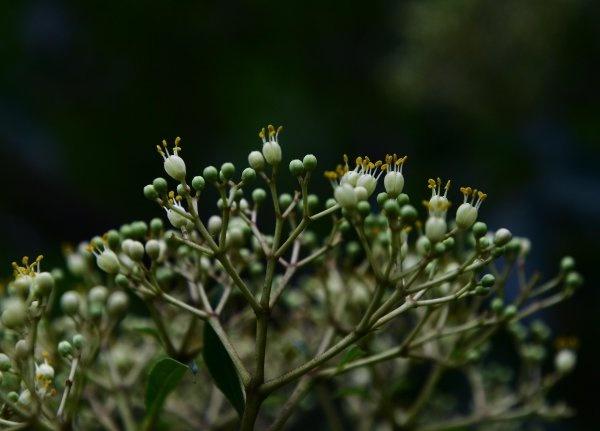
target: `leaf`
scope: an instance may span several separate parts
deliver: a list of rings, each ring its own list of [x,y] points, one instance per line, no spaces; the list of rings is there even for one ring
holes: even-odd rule
[[[204,323],[204,339],[203,358],[207,368],[217,386],[233,406],[241,417],[244,410],[245,398],[240,379],[230,356],[210,324]]]
[[[344,365],[350,362],[363,356],[365,356],[366,352],[359,347],[355,345],[346,351],[346,352],[338,365],[338,370],[343,368]]]
[[[146,397],[145,401],[146,407],[146,414],[145,423],[151,428],[152,424],[160,411],[169,393],[178,385],[188,368],[187,366],[171,358],[167,357],[156,362],[150,371],[146,391]]]

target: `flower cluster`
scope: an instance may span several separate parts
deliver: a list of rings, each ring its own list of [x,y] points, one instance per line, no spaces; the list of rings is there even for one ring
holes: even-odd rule
[[[462,186],[463,201],[450,219],[450,181],[430,179],[422,216],[405,191],[404,158],[392,153],[380,161],[358,156],[351,168],[347,155],[335,170],[324,172],[334,191],[323,200],[309,191],[318,160],[311,153],[289,161],[289,172],[296,185],[292,190],[279,190],[283,159],[280,135],[283,128],[270,125],[259,132],[260,139],[241,172],[230,162],[206,166],[193,177],[181,155],[181,139],[158,146],[166,176],[153,179],[142,192],[166,217],[126,224],[64,251],[67,275],[61,270],[41,271],[42,257],[13,264],[13,277],[1,292],[0,339],[0,427],[15,429],[154,429],[163,425],[173,429],[283,429],[287,421],[302,423],[292,412],[305,410],[318,417],[323,409],[317,402],[300,402],[317,387],[327,402],[329,390],[341,395],[338,400],[343,423],[356,423],[360,429],[445,429],[456,424],[480,425],[528,415],[554,421],[572,412],[545,395],[571,371],[577,363],[577,342],[559,337],[552,356],[552,330],[541,321],[528,318],[538,311],[566,300],[584,283],[572,257],[564,257],[555,276],[544,282],[526,272],[530,242],[505,228],[489,229],[478,213],[486,193]],[[511,370],[490,361],[497,334],[511,337],[523,370]],[[471,386],[454,393],[437,385],[448,370],[463,374]],[[444,407],[461,403],[472,410],[465,417]],[[517,280],[514,295],[506,294],[509,278]],[[471,404],[471,395],[486,401]],[[376,193],[381,176],[384,190]]]

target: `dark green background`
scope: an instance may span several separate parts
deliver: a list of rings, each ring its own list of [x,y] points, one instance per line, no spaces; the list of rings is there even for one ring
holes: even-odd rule
[[[600,236],[600,105],[599,101],[600,9],[594,1],[388,1],[218,2],[2,1],[0,8],[0,259],[6,263],[0,273],[8,276],[10,261],[25,254],[47,253],[51,262],[59,263],[61,242],[82,240],[134,219],[148,219],[161,213],[141,195],[142,186],[161,173],[161,162],[153,147],[163,138],[183,137],[183,153],[193,174],[208,164],[233,160],[241,169],[250,150],[259,148],[257,129],[269,122],[286,125],[281,141],[286,159],[314,151],[323,170],[335,164],[343,152],[381,157],[386,151],[410,155],[405,173],[408,189],[416,202],[426,195],[426,178],[439,175],[489,192],[481,214],[492,228],[504,226],[533,240],[531,266],[550,276],[564,252],[574,254],[588,282],[584,289],[569,303],[546,315],[558,334],[581,336],[580,367],[561,393],[580,411],[578,418],[554,429],[596,429],[599,376],[597,267]],[[330,194],[327,183],[319,178],[314,187]],[[205,215],[215,204],[206,202]]]

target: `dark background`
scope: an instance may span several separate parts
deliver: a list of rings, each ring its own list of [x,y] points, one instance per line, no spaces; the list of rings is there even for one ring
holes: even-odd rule
[[[0,5],[0,256],[2,277],[9,275],[11,260],[44,251],[51,263],[60,263],[60,243],[83,240],[126,222],[162,214],[141,195],[142,186],[163,172],[154,147],[163,138],[183,137],[183,154],[193,175],[205,166],[231,160],[242,167],[250,150],[260,148],[257,129],[270,122],[287,126],[280,139],[286,160],[312,152],[317,153],[321,170],[336,164],[343,152],[381,157],[386,151],[410,155],[405,172],[408,190],[416,201],[426,194],[426,178],[439,176],[484,189],[490,195],[481,212],[491,229],[504,226],[533,240],[530,265],[550,277],[564,253],[573,254],[588,283],[570,302],[545,314],[558,335],[578,335],[581,341],[579,368],[560,392],[579,412],[577,419],[554,426],[559,429],[596,430],[599,347],[597,270],[600,239],[600,92],[598,58],[600,54],[599,2],[571,0],[443,1],[399,2],[390,1],[216,2],[181,1],[161,2],[3,1]],[[330,194],[326,181],[318,178],[314,188]]]

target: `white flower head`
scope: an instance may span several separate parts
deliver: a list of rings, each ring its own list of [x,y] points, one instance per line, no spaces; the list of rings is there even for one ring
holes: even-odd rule
[[[407,158],[406,156],[400,158],[395,154],[391,155],[386,155],[386,163],[381,167],[382,171],[387,171],[384,177],[384,186],[387,193],[392,197],[396,197],[402,192],[404,185],[404,178],[402,172],[403,165]]]
[[[120,261],[116,253],[110,249],[104,244],[102,249],[98,248],[91,244],[88,244],[88,251],[93,253],[96,258],[96,263],[99,268],[105,272],[109,274],[115,274],[119,272],[121,268]]]
[[[425,206],[428,208],[430,216],[445,218],[447,211],[451,205],[447,198],[447,194],[451,183],[449,179],[443,189],[443,195],[442,192],[442,181],[438,176],[437,181],[432,179],[428,179],[428,188],[431,189],[432,194],[430,200],[424,202]]]
[[[360,169],[358,170],[359,176],[356,183],[356,186],[364,187],[367,191],[368,196],[372,195],[375,190],[379,178],[385,169],[380,169],[382,166],[382,162],[378,161],[374,163],[370,161],[369,157],[362,158],[357,158],[356,162],[357,166],[360,165]]]
[[[169,151],[166,140],[162,140],[162,147],[157,144],[157,150],[164,160],[164,169],[167,174],[177,181],[181,181],[185,179],[186,173],[186,167],[185,163],[178,153],[181,149],[179,145],[181,141],[180,137],[177,137],[174,142],[174,146],[172,150],[172,155]]]
[[[470,228],[475,222],[477,218],[479,209],[483,201],[486,199],[487,195],[481,191],[479,191],[470,187],[461,187],[460,190],[464,197],[463,203],[458,208],[456,214],[456,225],[461,229],[465,230]]]
[[[262,151],[264,158],[267,162],[269,164],[273,166],[277,165],[281,162],[282,158],[282,153],[281,148],[278,142],[279,133],[284,129],[281,125],[277,129],[272,125],[268,125],[266,132],[264,127],[259,133],[259,136],[263,143]]]
[[[338,165],[334,171],[326,171],[324,175],[331,183],[334,190],[334,196],[337,202],[344,208],[349,209],[356,207],[358,202],[367,199],[374,192],[379,178],[383,171],[379,169],[382,165],[381,161],[374,163],[370,161],[368,157],[363,158],[359,156],[356,160],[356,164],[354,169],[350,170],[348,164],[348,157],[344,154],[344,165]]]

